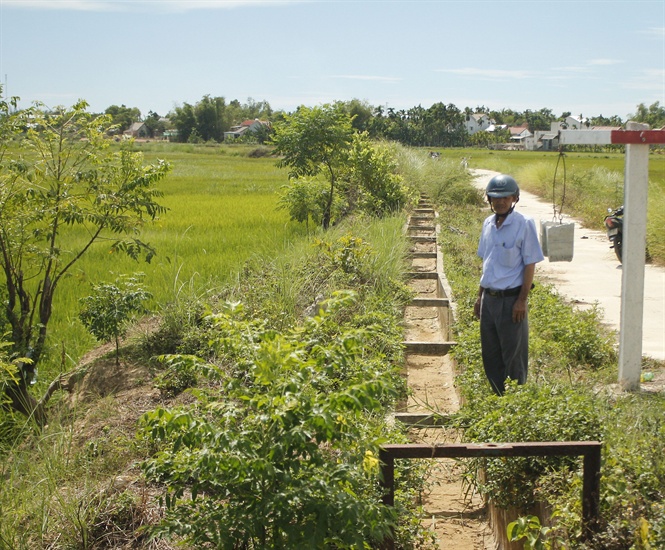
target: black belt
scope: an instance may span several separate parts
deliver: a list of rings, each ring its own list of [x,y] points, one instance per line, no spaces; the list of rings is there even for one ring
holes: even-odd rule
[[[493,297],[505,297],[518,295],[520,293],[522,286],[516,287],[504,290],[496,290],[487,288],[483,291]]]

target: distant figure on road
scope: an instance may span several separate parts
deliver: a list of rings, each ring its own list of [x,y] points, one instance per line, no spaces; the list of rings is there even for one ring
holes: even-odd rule
[[[505,392],[505,379],[516,380],[518,384],[526,383],[528,368],[528,328],[527,299],[533,284],[535,264],[544,260],[534,220],[514,210],[519,198],[519,188],[515,179],[508,175],[501,174],[492,178],[487,185],[486,194],[493,214],[484,220],[477,253],[483,261],[482,272],[477,300],[474,306],[474,313],[480,320],[480,332],[484,370],[494,392],[501,395]]]

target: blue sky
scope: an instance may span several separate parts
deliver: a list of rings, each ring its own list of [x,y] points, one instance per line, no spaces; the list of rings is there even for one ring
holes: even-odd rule
[[[558,116],[565,111],[586,116],[619,115],[624,121],[639,103],[665,105],[665,0],[590,1],[454,0],[361,1],[193,0],[186,1],[0,0],[0,78],[8,95],[20,97],[22,107],[39,100],[49,106],[71,105],[80,98],[88,100],[92,112],[100,112],[114,104],[165,114],[186,102],[194,104],[205,95],[240,100],[268,101],[272,108],[291,111],[301,104],[310,106],[354,98],[402,110],[419,105],[427,108],[437,101],[463,107],[518,110],[549,108]]]

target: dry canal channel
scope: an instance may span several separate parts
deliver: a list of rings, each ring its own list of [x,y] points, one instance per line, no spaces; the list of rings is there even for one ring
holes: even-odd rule
[[[437,240],[439,230],[437,214],[427,198],[423,197],[409,219],[406,230],[411,243],[410,247],[412,262],[409,284],[416,296],[405,310],[406,377],[410,391],[409,397],[396,414],[396,418],[409,426],[409,434],[412,442],[434,446],[460,443],[460,432],[441,425],[437,420],[460,409],[460,401],[455,385],[455,363],[448,353],[455,344],[451,339],[451,328],[454,312],[450,289],[443,271],[443,263]],[[423,520],[437,535],[440,548],[460,550],[486,550],[496,548],[495,539],[486,519],[486,507],[481,497],[469,490],[462,480],[462,466],[455,458],[429,459],[429,492],[423,496]]]

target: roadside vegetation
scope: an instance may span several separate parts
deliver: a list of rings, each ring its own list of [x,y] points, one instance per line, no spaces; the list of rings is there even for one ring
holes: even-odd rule
[[[456,419],[468,442],[599,440],[603,442],[603,459],[601,487],[601,521],[597,535],[586,541],[581,531],[581,470],[579,461],[556,459],[520,459],[473,461],[468,462],[468,480],[483,494],[499,506],[521,510],[525,519],[515,531],[529,538],[536,548],[637,549],[659,548],[665,545],[665,463],[663,456],[665,397],[662,391],[631,394],[616,392],[617,364],[616,337],[603,327],[599,310],[579,311],[562,299],[553,287],[537,282],[530,299],[530,381],[524,386],[511,386],[504,397],[499,398],[492,394],[484,379],[478,334],[478,321],[472,316],[481,266],[475,256],[478,228],[489,211],[478,203],[468,205],[448,200],[438,181],[425,189],[437,200],[440,219],[444,220],[440,240],[445,260],[444,267],[458,307],[455,334],[458,344],[453,352],[460,370],[459,383],[465,405]],[[537,502],[546,502],[551,510],[551,529],[541,525],[539,521],[525,521]],[[645,372],[663,369],[663,365],[649,360],[643,366]],[[503,170],[512,173],[517,172],[505,164]],[[596,199],[590,195],[584,201],[590,203]]]
[[[582,541],[580,530],[580,466],[576,461],[468,462],[468,480],[499,505],[528,509],[535,500],[546,500],[555,512],[550,532],[531,521],[524,529],[545,547],[644,549],[665,545],[665,463],[661,454],[665,406],[662,393],[625,395],[610,392],[616,376],[615,338],[601,328],[599,311],[579,312],[563,302],[552,288],[539,285],[532,298],[532,366],[529,385],[511,388],[501,400],[491,394],[482,374],[476,322],[471,313],[480,267],[475,255],[478,227],[487,210],[458,159],[432,160],[423,152],[349,133],[347,123],[333,110],[303,110],[284,121],[279,159],[268,146],[243,146],[143,144],[110,145],[112,151],[158,166],[166,158],[171,172],[159,181],[159,216],[141,228],[140,239],[156,252],[150,264],[138,264],[101,246],[89,249],[59,288],[43,353],[31,392],[47,394],[54,378],[65,391],[54,393],[42,426],[7,408],[0,411],[0,548],[212,548],[359,548],[380,543],[394,525],[398,548],[434,548],[432,536],[420,525],[418,501],[425,488],[427,462],[402,461],[398,466],[399,490],[394,510],[380,504],[378,450],[382,443],[408,442],[407,434],[386,420],[407,391],[402,374],[402,310],[412,297],[404,282],[408,244],[403,232],[407,211],[423,190],[437,203],[445,265],[458,306],[456,353],[465,407],[453,420],[472,441],[599,439],[604,442],[601,527],[594,540]],[[348,145],[346,158],[317,157],[290,133],[294,126],[331,116],[333,143]],[[0,350],[0,379],[4,387],[15,383],[24,358],[7,341]],[[118,287],[127,296],[141,295],[118,317],[105,321]],[[153,311],[123,342],[125,315],[145,307]],[[99,297],[87,331],[79,318],[81,302],[90,293]],[[79,358],[94,345],[93,336],[113,341],[82,366]],[[3,164],[2,178],[24,176]],[[7,161],[21,147],[18,139],[9,144]],[[64,236],[75,242],[80,236],[69,226]],[[121,285],[122,281],[139,281],[141,289]]]
[[[465,157],[470,168],[481,168],[512,174],[523,189],[539,196],[557,207],[557,212],[579,219],[586,227],[604,231],[603,220],[609,208],[613,209],[623,204],[625,153],[609,148],[604,151],[564,151],[561,159],[558,152],[498,151],[484,149],[444,149],[439,151],[442,158],[459,162]],[[647,250],[651,262],[661,266],[665,265],[665,244],[662,238],[662,229],[665,225],[665,173],[664,148],[652,149],[649,159],[649,193],[647,219]]]
[[[166,548],[183,542],[190,547],[358,547],[370,541],[378,545],[394,526],[403,547],[426,547],[431,537],[420,526],[413,503],[425,479],[421,467],[400,467],[402,493],[395,508],[380,504],[378,449],[383,441],[406,441],[404,433],[387,423],[388,414],[406,392],[400,370],[402,309],[411,296],[403,283],[407,243],[402,233],[406,215],[389,205],[367,212],[336,196],[343,208],[336,213],[328,230],[315,225],[299,233],[298,224],[290,224],[278,200],[288,182],[271,157],[270,168],[281,176],[262,185],[260,178],[229,192],[219,189],[226,201],[219,211],[189,210],[188,198],[196,202],[196,188],[171,187],[164,195],[164,211],[157,222],[168,235],[170,214],[185,227],[205,234],[227,211],[245,233],[239,240],[247,245],[227,266],[230,278],[208,268],[201,283],[178,279],[192,247],[183,247],[173,274],[172,288],[161,289],[160,269],[144,269],[143,285],[160,303],[153,329],[137,332],[119,350],[113,341],[99,358],[66,375],[40,368],[37,392],[55,375],[62,390],[81,382],[81,394],[56,393],[49,403],[48,420],[38,429],[31,419],[4,409],[1,436],[3,486],[0,495],[0,546],[4,548],[102,548],[126,545]],[[118,270],[123,266],[103,252],[99,258],[86,254],[86,261],[100,261],[98,280],[116,283],[80,285],[77,299],[92,292],[99,300],[84,299],[86,319],[95,337],[116,340],[124,329],[124,314],[139,309],[149,294],[142,292],[121,317],[106,318],[119,296],[134,297],[136,288],[123,286]],[[341,178],[359,204],[375,195],[360,161]],[[417,193],[392,172],[394,197],[401,206],[416,198]],[[251,158],[265,167],[249,150],[213,151],[203,147],[194,154]],[[3,383],[12,384],[16,369],[9,354],[3,360]],[[275,210],[288,231],[273,239],[272,221]],[[352,151],[374,158],[372,143],[362,142]],[[50,326],[52,337],[67,343],[67,332]],[[214,169],[199,184],[213,190]],[[73,309],[59,312],[74,324]],[[228,243],[231,236],[222,232],[213,237]],[[273,201],[269,208],[260,200],[262,193]],[[256,202],[245,192],[258,189]]]

